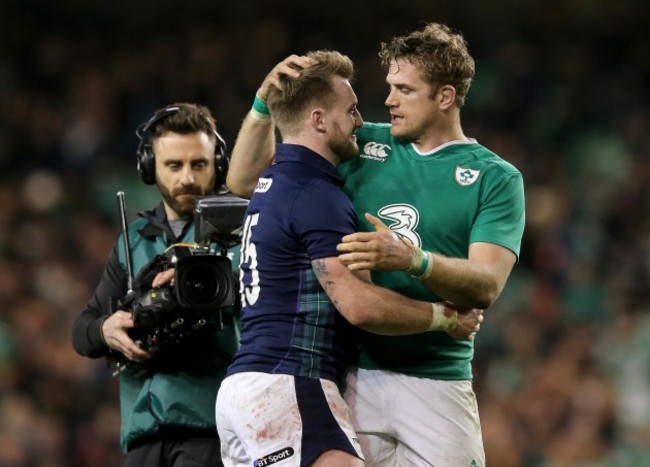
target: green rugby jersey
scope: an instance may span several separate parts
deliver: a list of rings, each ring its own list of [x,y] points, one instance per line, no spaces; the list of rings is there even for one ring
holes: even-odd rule
[[[362,230],[373,230],[362,214],[368,212],[379,218],[394,231],[423,249],[451,257],[467,258],[469,245],[473,242],[495,243],[511,250],[518,256],[524,227],[524,193],[521,173],[513,166],[473,140],[450,142],[426,154],[419,153],[413,144],[391,137],[389,124],[366,123],[356,132],[361,155],[339,167],[346,180],[345,188],[355,207]],[[381,368],[415,376],[446,380],[472,379],[473,343],[454,339],[444,332],[431,332],[407,336],[383,336],[363,332],[361,339],[360,367],[372,369]],[[431,301],[442,300],[406,272],[372,273],[373,281],[410,297]]]

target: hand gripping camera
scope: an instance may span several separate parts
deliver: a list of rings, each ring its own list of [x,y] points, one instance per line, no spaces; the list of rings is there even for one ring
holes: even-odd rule
[[[240,243],[243,216],[249,201],[230,195],[222,195],[200,199],[194,211],[195,243],[180,243],[170,246],[163,254],[158,256],[133,279],[124,205],[124,196],[122,192],[118,194],[126,257],[129,292],[118,303],[117,309],[131,310],[135,326],[128,332],[132,339],[141,347],[153,355],[161,348],[180,343],[192,334],[208,325],[222,328],[221,311],[236,304],[237,280],[230,260],[227,256],[228,249]],[[174,267],[174,283],[153,289],[150,285],[157,274]],[[117,367],[115,375],[134,363],[122,357],[115,358]],[[151,370],[144,364],[142,371]]]

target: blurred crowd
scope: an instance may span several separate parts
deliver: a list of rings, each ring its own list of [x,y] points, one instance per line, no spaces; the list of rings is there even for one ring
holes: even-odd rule
[[[0,467],[113,467],[121,465],[117,384],[104,360],[93,361],[76,356],[70,345],[70,325],[91,295],[118,232],[116,191],[125,191],[129,216],[157,202],[155,188],[142,185],[135,170],[136,127],[158,108],[175,101],[195,101],[209,106],[230,146],[264,75],[284,56],[318,48],[335,48],[351,56],[358,68],[356,87],[365,120],[385,121],[385,82],[376,57],[380,42],[431,21],[445,22],[464,33],[477,63],[477,75],[463,113],[464,132],[517,166],[525,177],[527,200],[527,222],[521,257],[500,300],[486,314],[486,322],[476,339],[475,380],[489,467],[650,466],[650,99],[650,39],[647,9],[641,1],[568,1],[552,8],[542,1],[445,2],[445,6],[423,1],[373,2],[373,9],[337,0],[310,7],[292,1],[223,3],[200,1],[184,8],[170,0],[134,2],[5,1],[0,10],[0,253]]]

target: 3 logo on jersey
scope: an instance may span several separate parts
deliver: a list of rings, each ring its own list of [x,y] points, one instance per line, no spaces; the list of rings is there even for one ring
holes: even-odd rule
[[[373,142],[369,142],[364,145],[362,154],[360,154],[360,157],[377,161],[384,162],[390,154],[391,148],[389,145],[381,143]]]
[[[391,204],[393,205],[384,206],[376,212],[380,218],[387,220],[391,222],[388,226],[391,230],[417,247],[422,247],[422,242],[420,236],[415,230],[419,222],[419,212],[414,206],[406,204]]]

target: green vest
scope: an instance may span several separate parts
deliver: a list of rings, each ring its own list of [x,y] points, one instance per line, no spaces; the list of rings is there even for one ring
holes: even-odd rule
[[[222,310],[223,330],[196,333],[179,347],[178,353],[161,357],[161,368],[143,377],[131,368],[120,373],[121,441],[122,449],[126,452],[134,442],[143,436],[155,433],[162,426],[189,427],[216,431],[215,410],[216,395],[228,365],[238,346],[238,323],[233,310]],[[133,272],[134,276],[158,255],[163,253],[168,246],[162,233],[154,238],[145,238],[139,232],[149,221],[139,218],[130,224],[128,228]],[[126,272],[126,264],[122,239],[120,235],[119,260]],[[194,241],[193,223],[180,241]],[[239,258],[232,258],[235,269]],[[232,252],[238,255],[238,248]]]

